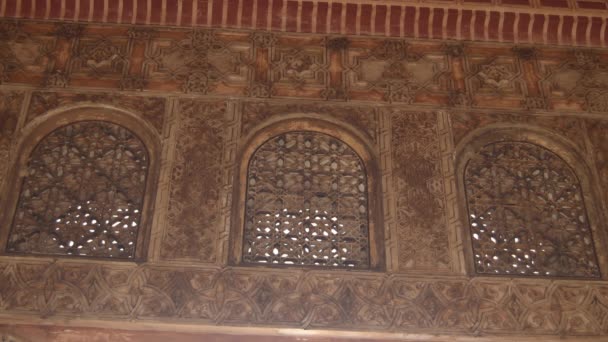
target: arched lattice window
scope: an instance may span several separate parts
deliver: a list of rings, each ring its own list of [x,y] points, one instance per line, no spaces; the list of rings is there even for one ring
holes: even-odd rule
[[[83,121],[56,129],[42,139],[30,154],[7,244],[7,251],[16,253],[124,258],[134,258],[137,244],[149,164],[148,152],[142,141],[130,131],[116,124],[102,121]]]
[[[368,268],[370,264],[367,181],[365,169],[359,156],[343,141],[322,133],[308,131],[287,132],[274,137],[262,144],[251,157],[247,173],[246,203],[243,239],[242,262],[247,263],[334,266],[341,267]]]
[[[596,277],[600,274],[589,222],[578,178],[565,161],[551,151],[530,142],[494,142],[483,147],[467,164],[464,177],[468,208],[469,224],[476,272],[483,274]]]

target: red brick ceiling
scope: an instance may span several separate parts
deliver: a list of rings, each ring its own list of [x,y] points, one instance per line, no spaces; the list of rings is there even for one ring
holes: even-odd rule
[[[324,1],[286,0],[1,0],[0,16],[26,18],[110,23],[233,28],[341,35],[372,35],[396,37],[467,40],[589,46],[606,46],[608,41],[607,28],[608,7],[605,0],[403,0],[385,1],[363,0]]]

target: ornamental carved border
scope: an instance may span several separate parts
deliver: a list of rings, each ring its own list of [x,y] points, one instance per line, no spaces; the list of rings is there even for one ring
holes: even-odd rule
[[[6,51],[0,57],[0,81],[2,85],[73,89],[74,88],[159,94],[226,96],[245,98],[273,98],[341,102],[405,103],[420,106],[439,106],[443,108],[490,108],[528,113],[532,111],[594,114],[603,115],[608,109],[608,53],[603,49],[519,45],[502,43],[460,42],[433,40],[410,40],[382,37],[337,36],[317,34],[271,33],[263,31],[171,28],[118,25],[55,23],[44,21],[1,19],[0,36],[6,38],[2,45]]]
[[[0,260],[0,313],[17,313],[21,316],[55,318],[78,316],[83,319],[129,320],[133,322],[148,322],[158,320],[169,320],[175,324],[197,324],[288,327],[310,329],[342,329],[358,331],[371,331],[445,333],[467,335],[491,334],[562,335],[605,335],[608,331],[608,287],[603,283],[579,281],[480,278],[436,277],[430,278],[389,275],[368,272],[283,270],[279,272],[267,269],[186,267],[170,268],[161,266],[125,264],[94,264],[74,261],[62,262],[25,260],[17,261]]]

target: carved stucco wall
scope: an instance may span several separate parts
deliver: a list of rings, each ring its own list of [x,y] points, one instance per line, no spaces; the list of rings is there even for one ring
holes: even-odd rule
[[[528,125],[561,137],[575,146],[591,170],[587,176],[599,181],[593,204],[598,218],[603,218],[608,184],[608,122],[603,119],[608,111],[608,52],[599,50],[430,41],[413,41],[220,31],[2,21],[0,27],[4,54],[0,55],[0,177],[5,185],[23,134],[55,112],[81,104],[121,108],[146,121],[161,142],[162,158],[146,263],[0,256],[0,319],[10,322],[10,317],[61,319],[66,318],[171,322],[178,325],[203,324],[273,326],[303,328],[460,334],[579,335],[608,335],[608,282],[596,281],[468,276],[467,255],[454,159],[458,146],[477,130],[492,126]],[[246,139],[269,121],[285,118],[292,114],[315,114],[355,129],[373,148],[380,168],[386,260],[386,272],[356,272],[227,266],[236,157]],[[604,236],[606,225],[599,219],[594,228],[598,236]],[[3,185],[2,204],[10,196]]]

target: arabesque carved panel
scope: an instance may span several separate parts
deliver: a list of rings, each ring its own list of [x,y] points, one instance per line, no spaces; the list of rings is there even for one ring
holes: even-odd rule
[[[469,223],[476,272],[484,274],[503,274],[547,276],[564,276],[596,278],[600,276],[598,263],[588,218],[579,182],[574,172],[559,156],[540,146],[524,142],[499,142],[483,146],[467,164],[464,177],[468,209]]]
[[[438,270],[450,270],[450,262],[448,231],[446,220],[445,186],[441,168],[441,148],[438,137],[437,117],[436,113],[393,111],[391,115],[392,135],[391,141],[395,198],[398,229],[399,259],[399,269],[404,271],[409,269]]]
[[[608,333],[608,287],[598,282],[542,280],[511,280],[481,277],[472,280],[450,277],[429,278],[334,270],[318,271],[289,270],[271,271],[262,269],[181,267],[172,269],[165,266],[123,264],[117,265],[65,262],[54,263],[42,261],[12,262],[2,260],[0,267],[0,312],[34,316],[61,317],[77,315],[81,318],[145,321],[152,319],[171,319],[173,323],[217,324],[291,327],[311,329],[342,329],[358,331],[377,331],[467,334],[550,334],[600,336]]]
[[[216,258],[217,236],[221,223],[221,207],[220,194],[222,187],[222,156],[226,105],[222,102],[214,102],[190,100],[179,101],[179,122],[176,132],[176,145],[170,181],[169,206],[167,216],[168,222],[161,245],[160,255],[164,259],[183,259],[213,262]]]
[[[133,133],[116,124],[99,121],[85,121],[58,128],[40,141],[29,157],[26,171],[6,250],[15,253],[130,258],[134,257],[141,218],[149,159],[146,147]]]

